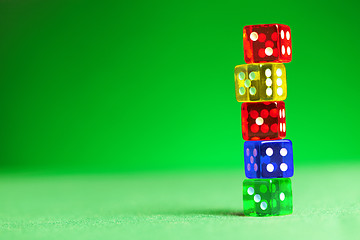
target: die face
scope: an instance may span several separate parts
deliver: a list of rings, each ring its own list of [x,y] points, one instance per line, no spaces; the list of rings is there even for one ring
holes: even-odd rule
[[[274,140],[284,138],[286,135],[285,110],[285,103],[281,101],[279,102],[267,102],[247,103],[243,103],[241,107],[242,134],[244,140]]]
[[[260,163],[260,148],[259,150],[260,145],[255,141],[246,141],[244,144],[244,156],[245,174],[247,178],[260,178],[260,173],[259,169]]]
[[[279,42],[280,56],[282,60],[283,58],[283,62],[290,62],[292,59],[292,49],[291,34],[290,27],[286,25],[279,24]]]
[[[294,172],[293,157],[293,153],[292,142],[289,140],[276,140],[274,141],[263,141],[259,142],[260,160],[259,166],[260,178],[288,178],[293,176]]]
[[[271,216],[272,214],[269,201],[271,200],[271,192],[269,191],[270,187],[270,181],[266,179],[262,180],[263,179],[254,179],[252,180],[245,180],[243,183],[243,200],[244,214],[248,216]]]
[[[265,64],[249,64],[239,65],[235,67],[235,87],[236,97],[237,101],[242,102],[251,102],[274,101],[281,101],[286,99],[287,95],[286,72],[284,64],[278,63],[269,63]]]
[[[260,65],[258,64],[254,64],[250,65],[244,64],[245,65],[240,65],[235,67],[235,81],[236,97],[237,101],[242,102],[260,101],[260,96],[259,92],[260,88]]]
[[[246,63],[274,62],[276,62],[278,58],[278,36],[277,31],[278,33],[278,28],[276,24],[266,24],[262,25],[255,25],[245,26],[243,30],[244,54]]]
[[[288,178],[277,178],[275,179],[258,179],[244,180],[243,185],[243,200],[244,214],[248,216],[274,216],[292,214],[292,199],[291,180]]]
[[[273,179],[272,184],[272,199],[270,205],[272,209],[272,214],[275,215],[287,215],[292,213],[293,211],[292,189],[291,184],[291,180],[288,178],[279,178],[277,179]]]
[[[268,63],[264,64],[260,64],[260,97],[261,101],[281,101],[286,99],[287,95],[286,71],[284,64],[280,63]]]
[[[291,35],[287,40],[286,35],[286,31],[283,39],[280,39],[281,29],[286,29],[290,35],[289,27],[285,25],[279,24],[264,24],[260,25],[253,25],[245,26],[243,30],[243,36],[244,50],[245,62],[248,63],[275,62],[291,62],[291,51],[290,55],[286,53],[281,55],[281,47],[284,46],[285,48],[285,40],[286,42],[286,49],[288,45],[291,49]],[[283,43],[281,46],[281,42]]]
[[[281,138],[285,138],[286,136],[286,118],[285,107],[285,103],[283,102],[278,102],[278,121],[278,129],[279,137]]]

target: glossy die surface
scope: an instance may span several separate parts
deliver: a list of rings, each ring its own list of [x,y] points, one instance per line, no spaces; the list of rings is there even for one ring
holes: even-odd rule
[[[247,64],[239,65],[235,67],[235,89],[236,97],[237,101],[242,102],[250,102],[273,101],[281,101],[286,99],[287,95],[286,72],[284,64],[278,63],[269,63],[265,64]]]
[[[241,111],[242,133],[244,140],[272,140],[281,139],[286,136],[286,128],[285,107],[285,103],[281,101],[277,102],[269,102],[247,103],[243,103],[241,107]]]
[[[293,157],[293,153],[292,142],[289,140],[273,140],[271,141],[246,141],[244,144],[244,154],[245,174],[247,178],[285,178],[292,177],[294,173]]]
[[[243,30],[243,38],[244,48],[245,62],[248,63],[275,62],[290,62],[292,59],[292,51],[291,36],[290,27],[286,25],[280,24],[265,24],[261,25],[253,25],[245,26]]]
[[[250,179],[244,180],[243,185],[243,200],[244,214],[248,216],[274,216],[291,214],[293,208],[292,199],[292,195],[291,180],[288,178],[277,178],[273,179]]]

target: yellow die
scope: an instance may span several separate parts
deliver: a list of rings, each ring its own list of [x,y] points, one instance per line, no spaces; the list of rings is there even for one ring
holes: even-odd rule
[[[284,64],[280,63],[256,63],[254,64],[247,64],[239,65],[235,67],[235,82],[236,98],[238,102],[251,102],[274,101],[281,101],[286,99],[287,95],[286,72]]]

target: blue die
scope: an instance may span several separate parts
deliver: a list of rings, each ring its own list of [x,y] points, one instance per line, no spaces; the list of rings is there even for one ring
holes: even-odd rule
[[[247,178],[287,178],[292,177],[294,172],[293,161],[293,157],[292,142],[289,140],[273,140],[269,141],[246,141],[244,144],[245,173]]]

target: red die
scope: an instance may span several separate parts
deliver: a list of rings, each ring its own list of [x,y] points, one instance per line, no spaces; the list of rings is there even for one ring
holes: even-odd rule
[[[275,62],[290,62],[292,58],[292,51],[291,38],[290,27],[286,25],[278,24],[265,24],[261,25],[253,25],[245,26],[243,30],[243,38],[244,48],[245,62],[248,63]]]
[[[286,135],[285,112],[285,104],[282,100],[277,102],[254,102],[256,103],[249,102],[243,103],[241,107],[242,128],[243,140],[272,140],[284,138]]]

